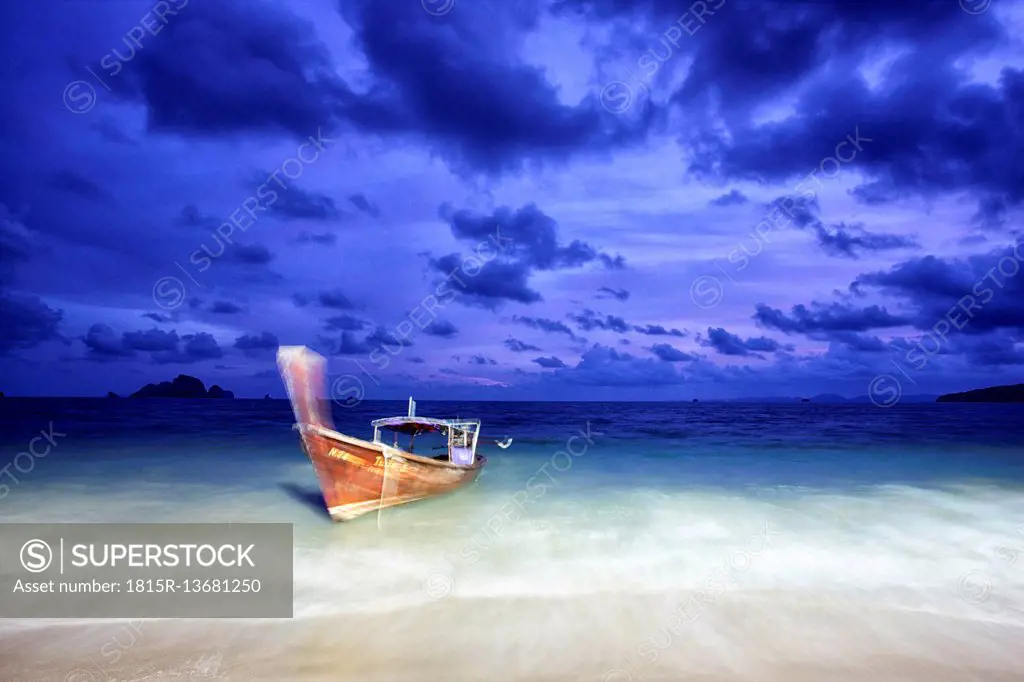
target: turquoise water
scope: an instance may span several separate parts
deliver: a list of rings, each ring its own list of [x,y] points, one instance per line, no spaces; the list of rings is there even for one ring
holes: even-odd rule
[[[653,597],[684,601],[713,582],[733,597],[772,594],[821,599],[826,595],[867,600],[887,610],[934,613],[960,621],[1024,626],[1024,432],[1024,406],[935,404],[880,407],[852,405],[457,403],[419,403],[417,412],[427,416],[480,418],[483,438],[514,437],[510,449],[482,448],[490,462],[476,484],[453,495],[386,511],[348,524],[332,525],[323,509],[309,463],[299,449],[289,405],[280,401],[205,402],[5,399],[0,405],[0,465],[10,461],[52,423],[54,444],[44,457],[21,458],[0,504],[0,519],[15,521],[281,521],[295,524],[295,619],[389,612],[453,600]],[[606,665],[611,682],[621,667],[635,680],[651,654],[645,633],[656,633],[666,617],[658,614],[647,626],[621,633],[622,662]],[[404,413],[402,403],[365,403],[350,409],[333,408],[338,430],[369,438],[370,419]],[[529,639],[535,626],[525,620],[510,631],[511,644]],[[6,622],[5,628],[48,625]],[[602,667],[588,679],[602,679]]]

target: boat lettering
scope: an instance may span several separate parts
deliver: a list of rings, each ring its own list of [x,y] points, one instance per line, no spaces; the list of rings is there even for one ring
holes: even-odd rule
[[[329,454],[332,457],[337,458],[358,466],[367,467],[369,466],[365,460],[353,454],[338,448],[332,448]]]

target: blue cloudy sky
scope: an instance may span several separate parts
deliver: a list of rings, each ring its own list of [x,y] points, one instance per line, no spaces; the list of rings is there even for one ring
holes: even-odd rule
[[[0,25],[0,389],[11,395],[103,395],[188,373],[246,396],[284,395],[273,358],[278,345],[303,344],[324,353],[343,393],[380,397],[512,399],[704,399],[830,393],[865,395],[876,376],[893,376],[907,393],[935,393],[1024,380],[1024,254],[1019,226],[1024,189],[1024,4],[1007,0],[920,0],[901,2],[794,2],[626,0],[165,0],[43,0],[2,4]]]

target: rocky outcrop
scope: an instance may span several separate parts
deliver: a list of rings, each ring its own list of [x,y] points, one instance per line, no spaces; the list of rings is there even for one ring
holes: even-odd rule
[[[235,397],[233,393],[214,384],[208,391],[202,381],[197,378],[186,375],[180,375],[170,382],[162,382],[158,384],[149,384],[129,396],[133,398],[148,398],[215,399],[231,399]]]

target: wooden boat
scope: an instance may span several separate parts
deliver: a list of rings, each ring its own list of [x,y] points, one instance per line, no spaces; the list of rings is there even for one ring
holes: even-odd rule
[[[324,395],[325,358],[304,347],[281,347],[278,352],[278,363],[295,415],[302,446],[312,463],[330,516],[334,521],[346,521],[374,511],[452,492],[475,481],[487,460],[476,452],[480,428],[480,420],[453,420],[418,417],[415,413],[415,403],[410,397],[408,415],[375,420],[373,440],[369,441],[343,434],[334,429],[328,405],[319,397]],[[435,456],[412,454],[415,436],[426,433],[439,434],[447,439],[446,453]],[[411,440],[407,450],[398,448],[398,434],[407,434]],[[383,441],[383,432],[394,432],[394,444],[388,444]],[[507,448],[510,441],[498,445]]]

